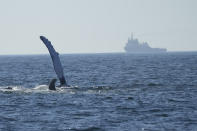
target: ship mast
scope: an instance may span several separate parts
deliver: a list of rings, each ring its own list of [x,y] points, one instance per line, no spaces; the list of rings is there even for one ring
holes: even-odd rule
[[[133,33],[131,33],[131,40],[133,40]]]

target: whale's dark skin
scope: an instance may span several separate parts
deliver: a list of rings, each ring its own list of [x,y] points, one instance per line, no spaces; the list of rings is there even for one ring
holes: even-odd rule
[[[7,86],[9,87],[5,88],[6,89],[12,90],[14,88]]]
[[[57,80],[57,78],[56,80],[55,78],[51,80],[49,84],[49,90],[54,90],[55,91],[56,90],[55,85],[55,84]]]

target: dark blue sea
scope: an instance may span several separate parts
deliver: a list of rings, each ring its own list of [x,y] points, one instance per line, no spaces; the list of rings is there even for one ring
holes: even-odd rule
[[[124,53],[114,54],[72,54],[60,55],[64,71],[65,76],[70,88],[59,89],[56,91],[49,91],[47,85],[52,78],[56,78],[51,59],[49,55],[15,55],[0,56],[0,131],[37,131],[41,130],[46,131],[197,131],[197,52],[189,52],[175,53],[154,54],[128,54]],[[12,87],[12,89],[7,89],[7,87]]]

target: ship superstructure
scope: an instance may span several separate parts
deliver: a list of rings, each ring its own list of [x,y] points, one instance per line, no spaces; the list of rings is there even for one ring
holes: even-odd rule
[[[145,42],[140,43],[137,38],[133,38],[133,34],[132,33],[131,38],[128,38],[128,42],[126,44],[125,48],[124,48],[127,53],[163,53],[167,51],[165,48],[152,48],[147,44],[149,43]]]

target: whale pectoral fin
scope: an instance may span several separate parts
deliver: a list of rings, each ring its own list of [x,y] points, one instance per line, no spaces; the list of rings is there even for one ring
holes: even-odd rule
[[[59,53],[57,52],[56,51],[50,41],[45,37],[44,36],[40,36],[40,38],[46,46],[47,47],[49,52],[52,59],[53,64],[54,68],[55,71],[60,81],[61,85],[67,85],[64,75],[63,68],[59,57]]]

